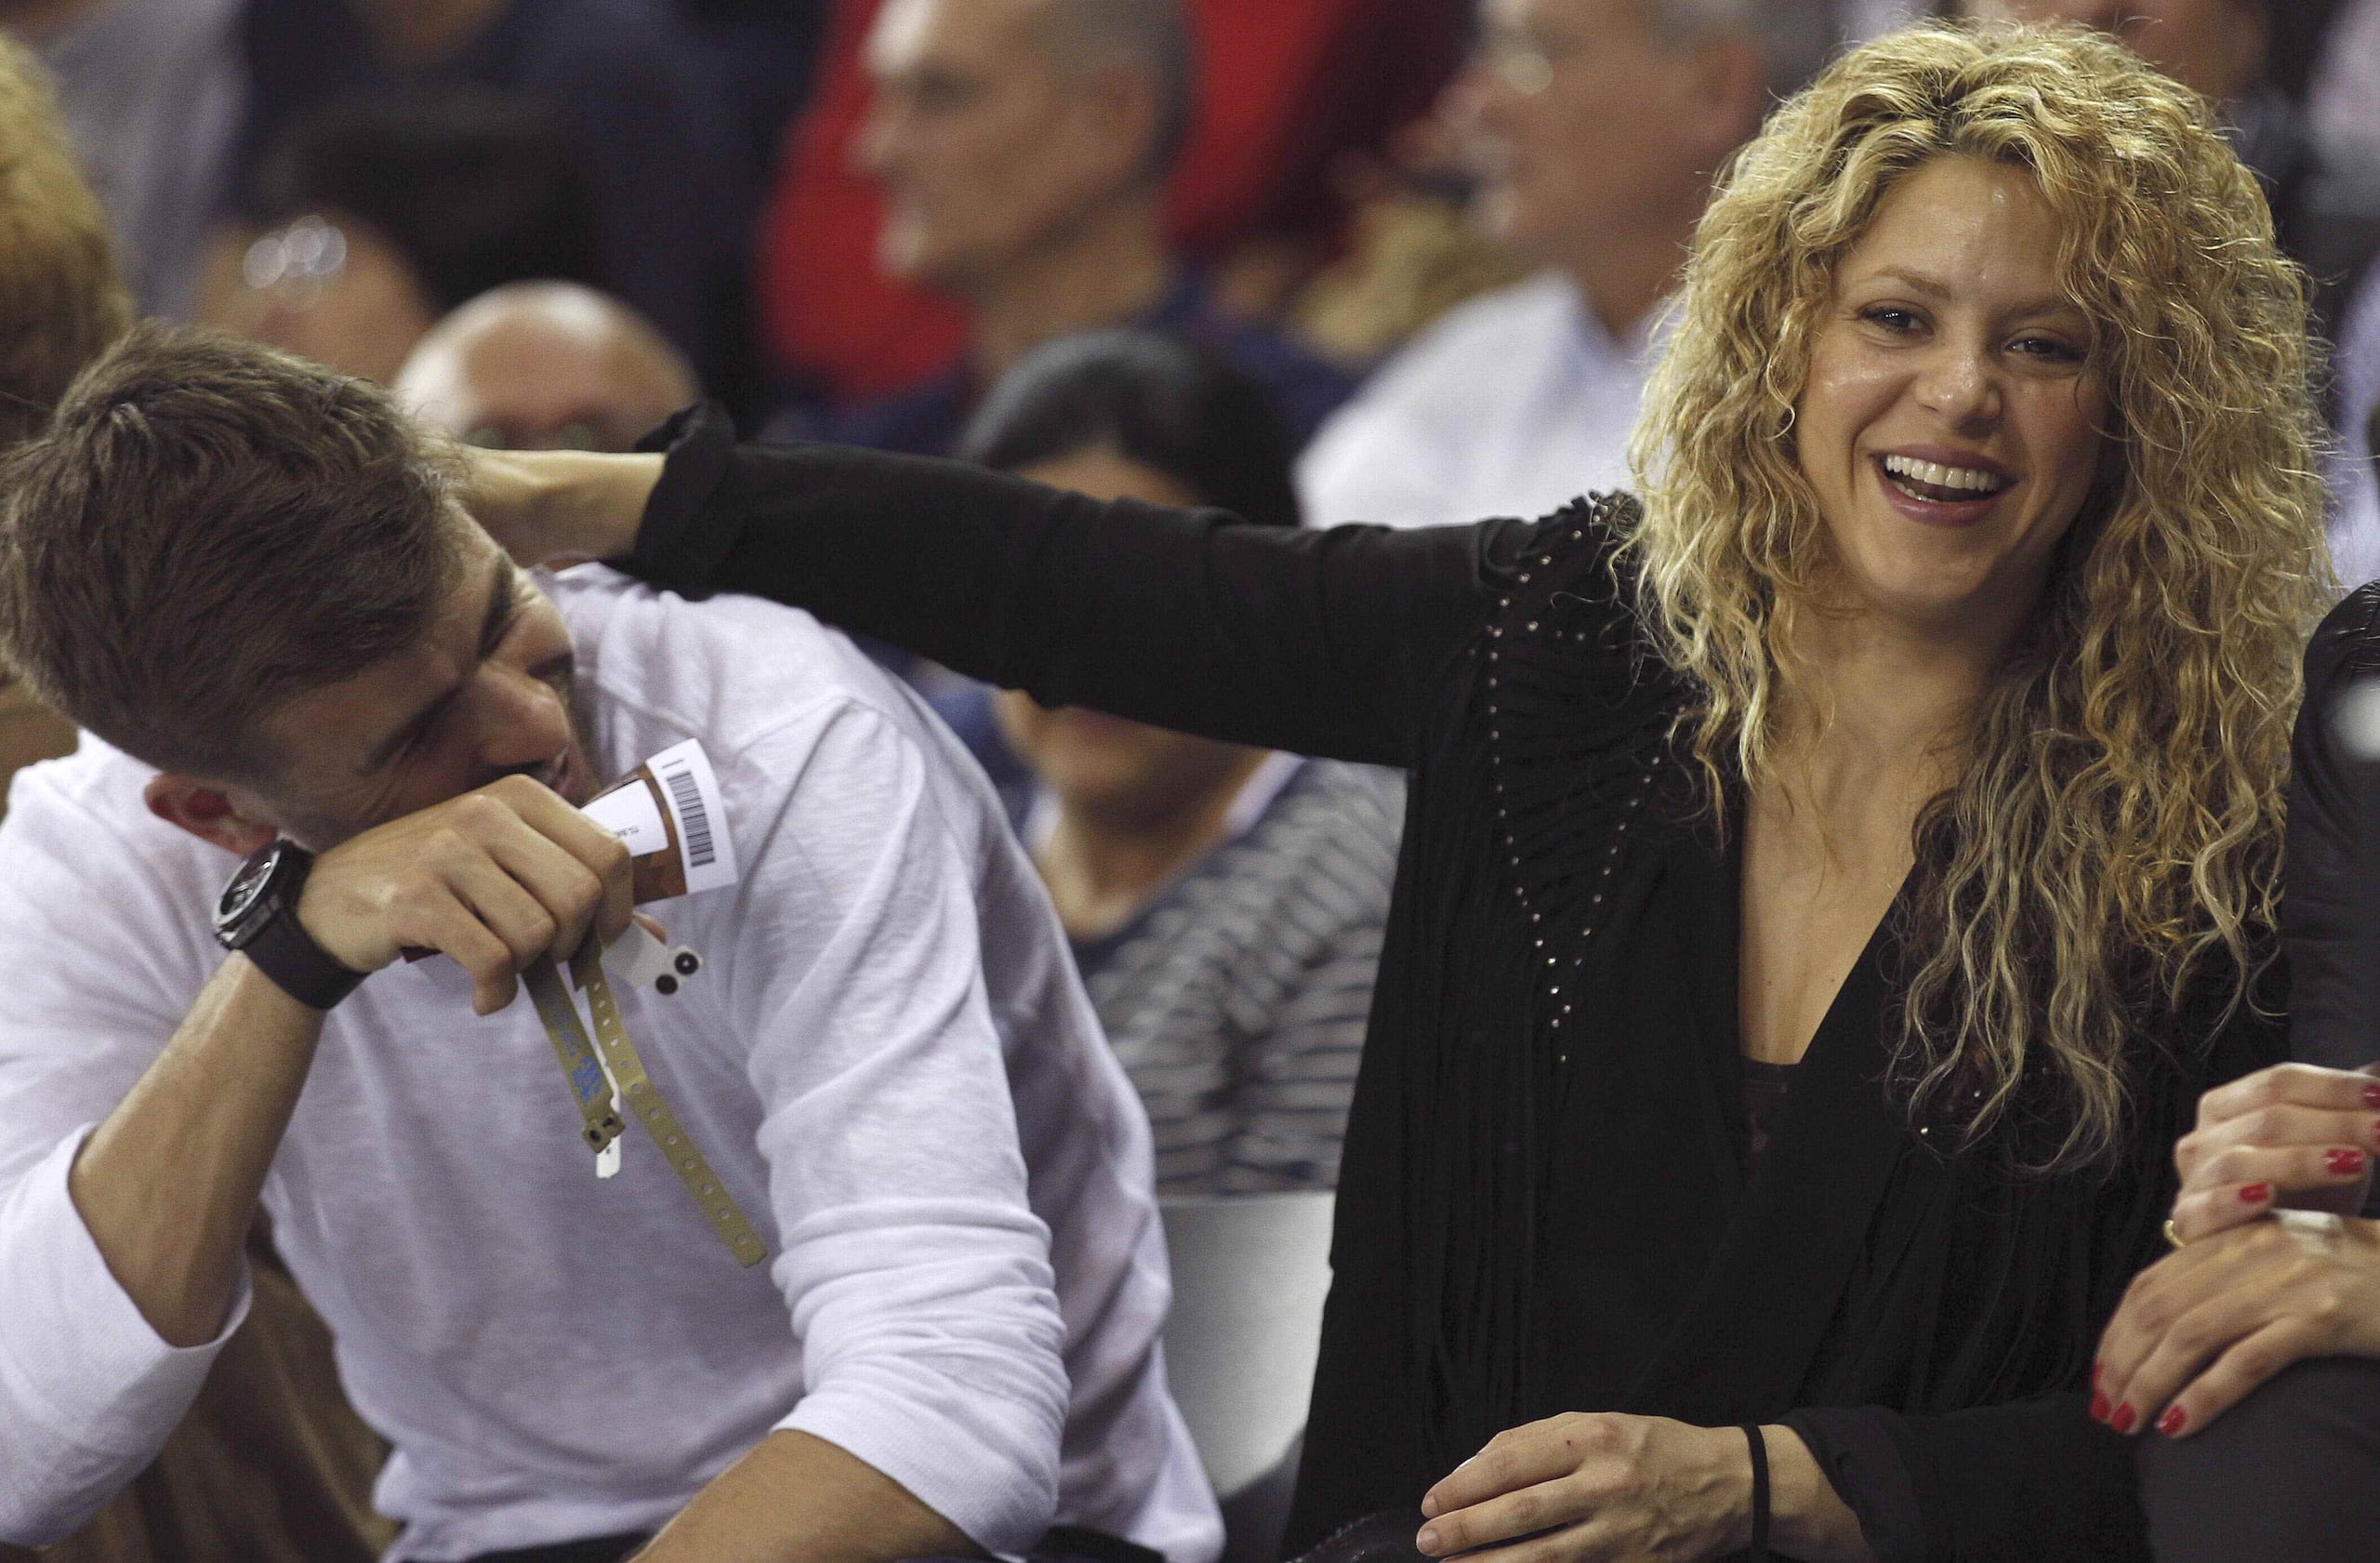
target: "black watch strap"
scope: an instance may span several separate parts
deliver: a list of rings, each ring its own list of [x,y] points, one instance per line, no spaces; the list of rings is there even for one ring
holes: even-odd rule
[[[320,947],[298,921],[297,908],[313,857],[293,842],[277,840],[252,854],[233,876],[215,912],[217,937],[229,949],[245,953],[262,973],[299,1002],[325,1012],[354,991],[365,975],[348,968]]]
[[[314,1009],[329,1011],[354,991],[366,975],[343,965],[322,949],[298,921],[293,903],[280,907],[240,949],[261,972],[298,1001]]]

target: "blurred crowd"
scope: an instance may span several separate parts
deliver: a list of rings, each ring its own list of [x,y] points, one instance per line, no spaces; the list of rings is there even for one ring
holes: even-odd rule
[[[2243,157],[2265,178],[2285,244],[2315,276],[2318,322],[2336,344],[2337,539],[2347,578],[2380,572],[2380,507],[2368,474],[2380,306],[2354,307],[2380,209],[2380,6],[2365,0],[7,0],[0,19],[46,61],[143,311],[221,325],[388,384],[407,374],[457,432],[481,442],[615,446],[689,389],[725,402],[745,431],[945,455],[989,385],[1035,345],[1083,329],[1136,325],[1206,342],[1262,385],[1297,448],[1299,494],[1316,523],[1522,514],[1622,481],[1636,398],[1712,169],[1839,46],[1930,12],[2064,19],[2108,27],[2222,107]],[[609,297],[505,290],[521,283],[574,284]]]
[[[1638,404],[1713,176],[1773,106],[1847,44],[1936,13],[2066,20],[2105,27],[2214,104],[2268,193],[2283,246],[2307,269],[2330,359],[2332,551],[2343,582],[2380,575],[2380,0],[0,0],[0,23],[44,61],[139,313],[215,325],[388,386],[433,427],[477,447],[626,451],[687,404],[718,401],[744,434],[956,457],[1100,497],[1219,506],[1285,528],[1360,521],[1404,526],[1549,512],[1580,494],[1627,485]],[[1103,1021],[1156,1126],[1159,1193],[1181,1199],[1329,1189],[1395,868],[1402,777],[1211,742],[989,691],[882,646],[986,765],[1049,888]],[[303,1388],[327,1354],[288,1291],[289,1330],[241,1372],[267,1408],[223,1414],[310,1430],[258,1461],[313,1471],[278,1517],[298,1556],[362,1556],[385,1538],[356,1496],[372,1439]],[[72,732],[0,690],[0,771],[72,744]],[[88,1556],[141,1556],[140,1524],[116,1514]],[[186,1497],[232,1456],[230,1437],[174,1478]]]

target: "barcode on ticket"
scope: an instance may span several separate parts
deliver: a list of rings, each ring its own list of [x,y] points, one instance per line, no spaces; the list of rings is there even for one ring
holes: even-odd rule
[[[689,740],[653,757],[647,763],[650,774],[659,781],[677,829],[689,894],[719,888],[737,882],[739,869],[719,785],[711,766],[699,743]]]
[[[680,768],[664,773],[663,778],[670,792],[682,826],[687,865],[691,868],[708,867],[716,858],[708,816],[699,784],[690,770]]]

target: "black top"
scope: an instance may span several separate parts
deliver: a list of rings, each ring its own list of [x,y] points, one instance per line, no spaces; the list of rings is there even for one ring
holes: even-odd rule
[[[2380,1058],[2380,766],[2351,753],[2335,725],[2342,698],[2358,685],[2380,679],[2380,581],[2360,588],[2334,610],[2311,640],[2306,658],[2306,698],[2294,734],[2283,928],[2293,980],[2292,1056],[2311,1063],[2350,1069]]]
[[[1888,949],[1882,931],[1844,982],[1805,1057],[1765,1162],[1742,1172],[1737,860],[1717,845],[1666,735],[1683,695],[1626,611],[1610,563],[1609,504],[1459,529],[1298,531],[1236,524],[1223,514],[1094,501],[959,465],[814,446],[734,449],[722,419],[699,414],[662,431],[674,445],[631,563],[659,584],[755,589],[1037,696],[1251,745],[1410,768],[1404,848],[1343,1162],[1320,1361],[1289,1547],[1297,1550],[1354,1516],[1402,1508],[1501,1428],[1567,1410],[1628,1410],[1712,1425],[1787,1419],[1805,1436],[1886,1559],[2145,1559],[2130,1446],[2086,1417],[2085,1381],[2097,1336],[2132,1275],[2161,1253],[2171,1149],[2205,1087],[2282,1057],[2279,1026],[2248,1011],[2220,1031],[2177,1019],[2140,1066],[2131,1155],[2101,1175],[2020,1180],[1988,1147],[1952,1155],[1950,1131],[1912,1125],[1884,1096]]]
[[[1796,1065],[1770,1063],[1746,1058],[1740,1060],[1745,1134],[1743,1161],[1748,1174],[1756,1171],[1766,1156],[1790,1099]]]

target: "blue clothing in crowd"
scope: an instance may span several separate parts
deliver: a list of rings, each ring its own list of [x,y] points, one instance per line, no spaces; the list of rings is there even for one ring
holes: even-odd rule
[[[1355,384],[1349,374],[1266,325],[1232,318],[1216,309],[1210,291],[1194,272],[1180,270],[1160,303],[1130,325],[1170,333],[1209,345],[1266,390],[1295,448],[1302,448],[1327,416],[1349,397]],[[906,454],[943,456],[952,452],[981,389],[971,367],[963,363],[916,387],[804,423],[795,419],[779,428],[840,444]]]

